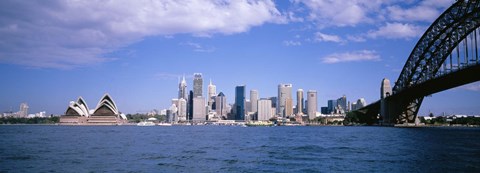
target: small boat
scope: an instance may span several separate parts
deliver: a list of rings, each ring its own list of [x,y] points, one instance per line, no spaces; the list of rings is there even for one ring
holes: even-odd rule
[[[150,121],[145,121],[137,123],[137,126],[155,126],[155,123],[154,123]]]
[[[161,126],[172,126],[172,124],[170,123],[159,123],[156,125]]]

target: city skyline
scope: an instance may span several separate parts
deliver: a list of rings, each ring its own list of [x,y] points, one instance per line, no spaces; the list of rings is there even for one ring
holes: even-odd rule
[[[317,91],[318,109],[327,105],[327,100],[334,100],[344,95],[352,102],[364,97],[368,104],[379,99],[382,78],[388,78],[393,86],[409,54],[424,31],[453,1],[368,2],[345,1],[341,3],[334,1],[316,1],[299,0],[278,2],[266,1],[242,1],[219,3],[208,1],[182,4],[165,1],[170,11],[163,10],[161,5],[146,2],[107,4],[54,1],[45,3],[1,1],[0,34],[3,38],[0,45],[0,71],[4,83],[0,95],[0,112],[16,108],[20,103],[27,102],[32,112],[46,111],[50,114],[64,114],[68,102],[80,96],[91,102],[104,93],[111,93],[124,113],[133,113],[171,107],[171,99],[178,96],[179,78],[186,74],[187,89],[182,95],[194,89],[192,73],[202,73],[203,80],[213,79],[217,93],[224,92],[228,103],[234,103],[235,86],[246,84],[246,93],[253,89],[258,90],[258,98],[277,97],[277,85],[283,83],[293,83],[292,92],[300,89]],[[424,115],[431,111],[437,115],[442,112],[465,114],[479,114],[480,86],[478,82],[426,97],[420,111]],[[176,22],[171,12],[182,14],[183,23]],[[147,15],[143,16],[137,12],[144,7]],[[115,16],[133,16],[123,19],[113,20]],[[208,93],[205,85],[201,92],[204,98]],[[119,13],[118,9],[129,7],[124,13]],[[203,26],[199,21],[207,21]],[[296,96],[291,96],[295,104]],[[32,12],[25,15],[22,11]],[[218,14],[232,14],[227,16]]]

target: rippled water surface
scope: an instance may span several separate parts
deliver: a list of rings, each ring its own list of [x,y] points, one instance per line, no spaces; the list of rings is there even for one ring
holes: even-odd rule
[[[368,127],[256,127],[204,126],[140,127],[134,126],[0,126],[0,172],[480,172],[480,129],[458,128],[408,128]]]

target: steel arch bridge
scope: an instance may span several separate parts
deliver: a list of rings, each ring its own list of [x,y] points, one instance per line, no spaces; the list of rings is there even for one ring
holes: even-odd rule
[[[458,0],[435,20],[419,40],[408,58],[393,88],[393,92],[390,96],[380,100],[356,111],[358,113],[369,116],[373,119],[379,115],[382,122],[386,124],[409,123],[414,122],[424,97],[438,92],[480,80],[480,65],[478,47],[480,38],[480,0]]]

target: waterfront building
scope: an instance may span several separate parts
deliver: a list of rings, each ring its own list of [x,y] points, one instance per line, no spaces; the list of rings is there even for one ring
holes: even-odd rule
[[[283,117],[287,117],[287,113],[290,109],[294,109],[286,106],[287,99],[292,99],[292,84],[279,84],[278,87],[278,101],[277,110],[277,114]],[[292,111],[293,113],[293,110]]]
[[[216,98],[215,97],[216,111],[216,115],[220,118],[227,119],[227,114],[229,111],[228,107],[227,106],[227,101],[226,97],[223,92],[220,92]]]
[[[267,99],[271,100],[272,104],[272,108],[276,108],[275,109],[277,108],[277,101],[278,101],[277,97],[270,97]],[[274,116],[276,114],[276,110],[274,112]]]
[[[171,103],[176,105],[178,108],[179,102],[178,104],[179,100],[180,99],[174,98],[171,100]]]
[[[246,99],[245,102],[245,108],[246,114],[252,113],[251,112],[251,101],[248,99]]]
[[[323,115],[329,114],[328,109],[328,107],[321,107],[321,114],[325,114]]]
[[[211,111],[212,110],[214,106],[213,103],[215,102],[216,90],[216,86],[212,84],[212,80],[210,80],[210,82],[207,88],[208,92],[208,96],[207,101],[208,99],[208,105],[209,109],[207,110]]]
[[[310,120],[314,120],[312,119],[316,118],[317,108],[317,91],[313,90],[309,90],[307,93],[307,98],[308,102],[307,107],[307,113]]]
[[[181,98],[180,98],[178,102],[178,121],[186,121],[187,119],[187,103],[185,99]]]
[[[258,121],[266,121],[273,117],[272,107],[271,106],[272,104],[270,99],[261,99],[257,101],[258,105],[258,109],[257,116]]]
[[[381,99],[383,99],[391,95],[392,95],[392,88],[391,88],[389,79],[385,78],[384,78],[381,83]]]
[[[327,104],[328,108],[328,114],[333,114],[331,113],[335,112],[335,108],[337,107],[337,101],[335,100],[328,100],[328,106]]]
[[[193,97],[195,98],[200,96],[201,98],[203,95],[203,81],[202,74],[200,73],[194,73],[193,88]]]
[[[186,100],[188,99],[187,83],[185,79],[185,76],[183,76],[182,80],[179,84],[178,93],[178,99],[182,98]]]
[[[297,109],[296,114],[299,115],[303,115],[303,108],[304,110],[303,105],[304,100],[303,95],[303,89],[298,89],[297,92],[297,100],[296,111]]]
[[[121,124],[125,123],[127,119],[125,115],[120,113],[114,101],[107,92],[100,100],[97,105],[95,109],[92,111],[89,110],[87,104],[81,96],[76,102],[71,101],[64,115],[60,119],[60,124],[95,124],[114,125]]]
[[[22,103],[21,102],[19,111],[18,116],[22,118],[26,118],[28,115],[28,111],[29,107],[27,103]]]
[[[193,118],[193,103],[194,93],[191,89],[189,92],[189,96],[187,102],[188,102],[187,107],[187,120],[192,120]]]
[[[201,121],[205,121],[206,119],[206,109],[205,98],[200,96],[193,98],[193,114],[192,121],[197,122]]]
[[[345,95],[343,95],[343,96],[337,99],[337,108],[340,110],[337,110],[337,111],[345,113],[347,110],[347,99]]]
[[[289,117],[293,115],[294,115],[293,108],[293,99],[291,98],[287,98],[285,104],[285,117]]]
[[[172,104],[168,111],[170,112],[168,113],[167,114],[167,122],[171,123],[179,121],[178,120],[178,115],[177,117],[178,110],[177,106],[174,104]]]
[[[253,112],[257,112],[258,110],[258,91],[256,90],[250,90],[250,102],[251,106],[249,107],[252,108],[248,111]]]
[[[245,100],[246,94],[245,92],[246,86],[244,85],[240,86],[236,86],[235,91],[235,120],[244,120],[245,118]]]
[[[352,104],[352,110],[357,110],[362,108],[366,106],[367,104],[367,103],[364,98],[362,98],[358,99],[355,103]]]

